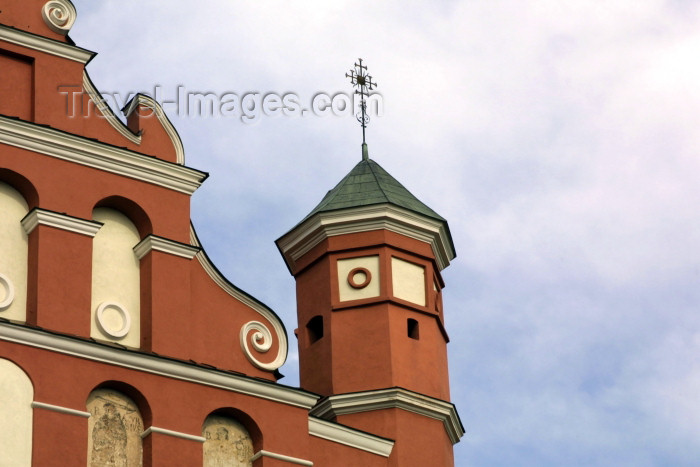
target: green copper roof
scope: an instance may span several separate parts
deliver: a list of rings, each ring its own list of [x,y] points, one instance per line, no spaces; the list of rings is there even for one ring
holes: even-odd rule
[[[320,203],[304,220],[318,213],[338,210],[348,208],[387,203],[401,207],[445,223],[447,221],[419,200],[378,164],[370,159],[360,161],[332,190],[330,190]]]

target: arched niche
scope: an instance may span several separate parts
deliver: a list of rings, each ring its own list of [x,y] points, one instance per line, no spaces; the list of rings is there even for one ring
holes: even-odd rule
[[[28,238],[20,222],[28,212],[28,204],[22,195],[12,187],[4,182],[0,182],[0,318],[22,322],[26,321],[27,283],[28,271]]]
[[[140,240],[140,236],[136,227],[127,216],[112,208],[98,207],[93,210],[93,219],[104,224],[93,238],[91,320],[91,336],[97,339],[115,342],[131,347],[140,348],[140,263],[133,250]]]
[[[39,206],[39,195],[34,185],[25,177],[14,171],[4,168],[0,168],[0,181],[8,184],[20,193],[27,202],[29,210]]]
[[[3,427],[3,434],[0,438],[0,450],[1,455],[0,465],[17,466],[31,466],[32,442],[32,411],[31,404],[33,400],[33,386],[29,378],[21,368],[11,361],[4,359],[0,359],[0,392],[3,401],[0,405],[0,427]]]
[[[95,390],[89,395],[86,406],[90,416],[88,423],[88,467],[141,467],[143,463],[143,448],[141,435],[144,430],[143,418],[139,409],[135,402],[122,392],[109,388],[101,388]]]
[[[96,204],[94,208],[110,208],[126,215],[134,224],[141,238],[153,233],[153,229],[151,221],[148,215],[138,204],[127,198],[115,195],[103,199]]]
[[[243,423],[235,418],[224,413],[214,413],[207,417],[202,428],[202,435],[205,439],[203,447],[203,467],[251,467],[254,453],[254,443],[250,433]]]

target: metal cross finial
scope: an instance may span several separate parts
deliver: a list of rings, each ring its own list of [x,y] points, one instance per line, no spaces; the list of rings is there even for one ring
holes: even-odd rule
[[[366,112],[366,99],[369,95],[369,91],[373,90],[378,85],[372,79],[371,75],[367,74],[367,66],[363,64],[363,60],[359,57],[358,62],[354,64],[354,68],[348,73],[346,73],[346,77],[350,78],[355,89],[354,93],[360,96],[360,112],[355,116],[361,124],[363,132],[363,160],[368,159],[367,148],[365,134],[366,127],[370,120]]]

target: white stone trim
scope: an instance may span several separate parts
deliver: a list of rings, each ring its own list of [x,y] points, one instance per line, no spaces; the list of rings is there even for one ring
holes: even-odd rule
[[[387,230],[430,244],[440,270],[444,269],[456,255],[449,239],[449,235],[444,223],[390,204],[380,204],[319,213],[311,217],[276,241],[288,265],[292,269],[292,264],[325,239],[333,236],[378,230]]]
[[[275,453],[263,450],[261,450],[251,458],[251,462],[255,462],[257,460],[262,457],[269,457],[273,459],[289,462],[289,463],[299,465],[312,467],[314,465],[312,461],[305,460],[298,458],[293,457]]]
[[[37,408],[56,412],[64,414],[88,418],[92,415],[88,412],[82,411],[77,410],[54,405],[34,401],[31,403],[31,407],[36,409]]]
[[[73,4],[68,0],[51,0],[46,3],[42,9],[42,16],[47,26],[53,31],[62,35],[67,35],[74,24],[77,16],[76,10]]]
[[[134,252],[139,260],[152,251],[157,251],[188,259],[194,258],[200,250],[200,248],[191,246],[161,237],[153,235],[148,235],[133,248]]]
[[[257,360],[253,354],[247,349],[247,345],[242,345],[244,351],[249,361],[258,368],[269,371],[274,371],[283,365],[286,360],[288,349],[288,344],[286,332],[281,321],[274,312],[256,300],[235,287],[222,276],[212,263],[202,248],[191,224],[190,233],[190,241],[192,245],[201,249],[196,256],[203,268],[214,282],[227,293],[262,316],[265,320],[271,324],[273,328],[278,341],[278,352],[275,358],[270,362],[265,363]],[[267,333],[271,335],[265,324],[257,321],[256,331],[265,333],[260,327],[267,329]]]
[[[0,340],[29,346],[89,360],[108,364],[143,372],[222,389],[274,401],[308,410],[314,406],[319,396],[302,390],[281,385],[277,383],[268,383],[251,378],[227,373],[186,363],[128,350],[116,349],[108,346],[49,333],[35,329],[0,322]]]
[[[162,434],[174,437],[193,441],[203,443],[207,440],[204,437],[192,435],[171,430],[151,426],[144,431],[141,435],[142,439],[147,437],[152,433]]]
[[[9,145],[124,176],[167,188],[190,195],[201,185],[207,175],[203,172],[138,153],[31,123],[0,116],[0,142]]]
[[[15,291],[14,286],[12,282],[8,277],[1,273],[0,274],[0,287],[6,289],[6,296],[4,300],[0,302],[0,312],[4,311],[9,308],[14,300],[15,296]]]
[[[99,92],[94,86],[86,70],[83,71],[83,87],[84,91],[95,104],[97,108],[105,118],[108,123],[124,137],[134,144],[141,145],[141,135],[134,134],[113,112]]]
[[[160,104],[150,97],[138,93],[125,108],[124,111],[125,116],[128,118],[133,111],[140,105],[153,110],[157,118],[172,141],[176,154],[176,160],[177,164],[184,165],[185,161],[184,147],[178,133],[164,112]]]
[[[112,338],[119,339],[125,337],[131,329],[131,317],[129,312],[121,304],[114,302],[102,302],[96,310],[95,317],[97,324],[101,331]],[[123,323],[122,328],[116,331],[111,330],[105,323],[103,318],[104,312],[108,308],[116,309],[121,316]]]
[[[395,408],[406,410],[427,417],[442,421],[449,437],[453,444],[457,443],[465,433],[455,406],[451,403],[426,396],[400,388],[389,388],[380,390],[336,395],[330,396],[322,401],[310,411],[311,415],[325,419],[331,419],[341,415]]]
[[[4,25],[0,25],[0,39],[11,43],[56,56],[86,64],[97,54],[94,52],[72,45],[54,40],[48,38],[12,28]]]
[[[28,236],[38,225],[43,225],[80,234],[91,237],[94,237],[103,224],[99,222],[77,218],[64,214],[46,210],[39,208],[35,208],[22,219],[21,224]]]
[[[309,435],[324,439],[378,455],[385,457],[389,457],[392,451],[394,445],[394,441],[383,438],[328,421],[313,417],[309,417]]]
[[[251,331],[255,331],[250,338],[254,350],[259,353],[266,353],[272,348],[273,338],[269,329],[262,323],[258,321],[252,321],[243,325],[239,334],[239,339],[241,347],[245,354],[247,359],[256,366],[262,369],[273,371],[277,368],[259,361],[251,351],[248,342]]]

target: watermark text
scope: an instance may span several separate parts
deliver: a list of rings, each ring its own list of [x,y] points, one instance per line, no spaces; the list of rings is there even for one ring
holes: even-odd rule
[[[355,94],[339,92],[333,93],[319,92],[306,99],[293,92],[260,92],[256,91],[240,93],[230,92],[214,92],[190,91],[181,85],[168,93],[163,86],[155,85],[152,93],[141,93],[151,96],[168,114],[182,118],[236,118],[247,124],[255,123],[264,117],[303,117],[307,116],[326,117],[330,116],[345,117],[360,113],[361,98]],[[98,116],[103,116],[97,104],[89,96],[81,85],[63,85],[58,87],[58,92],[65,97],[66,114],[71,118]],[[102,104],[115,109],[124,109],[138,93],[101,92]],[[366,97],[367,111],[370,116],[382,117],[384,113],[384,98],[376,92]]]

